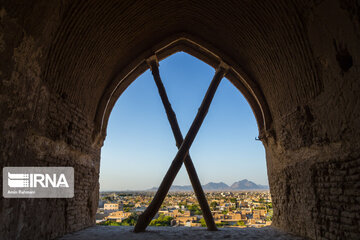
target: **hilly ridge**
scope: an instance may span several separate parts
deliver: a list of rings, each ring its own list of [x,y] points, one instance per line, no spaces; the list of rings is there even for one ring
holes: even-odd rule
[[[230,186],[223,182],[216,183],[214,182],[210,182],[204,185],[202,185],[203,189],[207,191],[228,191],[249,190],[264,190],[269,189],[269,187],[265,185],[259,185],[253,182],[246,179],[245,179],[232,183]],[[170,191],[192,191],[193,189],[191,185],[187,185],[183,186],[179,185],[173,185],[170,189]],[[155,191],[159,188],[156,187],[152,187],[154,188],[149,189],[149,191]]]

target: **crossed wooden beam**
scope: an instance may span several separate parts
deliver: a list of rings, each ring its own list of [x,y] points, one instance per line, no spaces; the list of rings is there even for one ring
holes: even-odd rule
[[[150,67],[169,121],[175,138],[178,151],[173,161],[148,208],[140,215],[136,225],[135,224],[134,232],[143,232],[149,224],[158,211],[162,204],[173,182],[183,163],[184,162],[192,185],[202,211],[208,230],[212,231],[216,231],[217,229],[203,190],[191,158],[189,154],[189,150],[206,116],[212,100],[218,87],[228,68],[226,64],[221,63],[217,69],[196,116],[184,140],[178,124],[176,116],[172,108],[159,74],[158,63],[156,56],[153,56],[146,61]]]

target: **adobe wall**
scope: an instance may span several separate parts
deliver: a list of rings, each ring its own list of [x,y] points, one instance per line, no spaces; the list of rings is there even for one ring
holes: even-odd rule
[[[5,199],[1,196],[0,205],[0,239],[50,239],[94,224],[98,202],[100,149],[92,147],[91,137],[93,126],[92,121],[73,103],[67,101],[66,97],[50,91],[42,79],[43,63],[45,58],[47,35],[41,31],[52,31],[46,26],[33,25],[31,29],[26,29],[20,23],[34,20],[23,12],[17,13],[25,19],[11,17],[11,9],[0,8],[0,80],[0,159],[1,167],[6,166],[72,166],[75,170],[75,197],[71,199]],[[35,8],[33,14],[46,10],[40,9]],[[24,8],[31,9],[31,7],[25,5]],[[16,9],[21,12],[21,7]],[[2,180],[2,169],[0,175]],[[0,189],[2,193],[2,183]]]
[[[309,38],[314,56],[317,60],[316,69],[322,83],[322,89],[315,97],[304,103],[295,107],[280,118],[274,120],[274,135],[264,142],[266,151],[269,179],[275,208],[273,225],[292,232],[315,239],[357,239],[360,235],[360,168],[360,109],[359,105],[360,101],[360,70],[359,59],[360,55],[359,8],[352,9],[344,0],[340,5],[347,12],[336,8],[336,3],[325,2],[313,9],[308,26]]]
[[[96,211],[98,203],[99,186],[98,181],[99,173],[100,149],[92,147],[92,134],[93,124],[87,118],[80,109],[56,93],[51,93],[41,81],[34,68],[38,67],[36,54],[32,40],[24,39],[13,55],[22,54],[14,60],[14,70],[9,77],[9,81],[2,86],[1,110],[0,147],[2,166],[72,166],[75,170],[75,197],[71,199],[1,199],[0,204],[1,213],[0,224],[0,234],[2,239],[30,239],[50,239],[94,224]],[[31,64],[24,62],[25,58],[31,58]],[[2,179],[2,170],[0,175]]]
[[[274,226],[313,239],[356,239],[360,234],[360,145],[360,106],[359,91],[360,23],[359,4],[355,1],[339,1],[331,0],[319,2],[279,1],[276,6],[269,1],[252,1],[232,3],[213,1],[180,2],[172,1],[140,1],[135,3],[104,1],[44,1],[28,1],[16,0],[0,2],[0,166],[73,166],[75,170],[75,199],[0,199],[0,235],[5,239],[41,239],[52,238],[93,225],[98,201],[100,152],[101,143],[93,139],[97,134],[94,118],[104,92],[115,83],[117,74],[144,51],[148,50],[164,38],[178,32],[186,32],[200,37],[210,43],[235,62],[259,85],[274,120],[262,139],[265,146],[270,187],[274,203]]]

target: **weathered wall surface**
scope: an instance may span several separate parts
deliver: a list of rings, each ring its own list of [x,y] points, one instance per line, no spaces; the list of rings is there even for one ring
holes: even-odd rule
[[[105,91],[116,82],[116,74],[143,52],[150,49],[158,42],[174,33],[185,32],[203,39],[239,65],[258,85],[267,102],[273,121],[271,128],[266,131],[263,141],[266,151],[270,186],[275,208],[274,225],[288,231],[315,239],[356,239],[360,234],[360,129],[360,85],[360,10],[358,1],[275,1],[183,1],[58,1],[29,1],[15,0],[0,2],[0,166],[73,166],[75,170],[75,199],[0,199],[0,235],[5,239],[51,238],[92,225],[97,205],[100,147],[93,137],[97,135],[94,119],[100,102]]]
[[[0,162],[2,166],[73,166],[75,170],[75,197],[71,199],[0,199],[0,239],[50,239],[68,232],[80,229],[93,224],[98,201],[99,149],[92,148],[91,143],[92,123],[76,105],[67,101],[63,97],[49,89],[42,79],[43,65],[46,58],[46,46],[53,27],[48,22],[42,23],[38,18],[39,14],[50,21],[56,17],[52,15],[53,9],[34,4],[15,5],[11,7],[0,7],[0,132]],[[2,183],[0,187],[2,193]],[[2,178],[2,169],[0,176]]]
[[[317,96],[295,107],[290,111],[274,121],[275,136],[270,138],[265,145],[266,149],[269,178],[275,208],[274,225],[287,230],[315,239],[357,239],[360,235],[360,150],[360,106],[360,67],[359,63],[360,51],[360,35],[359,8],[353,8],[344,1],[338,2],[325,1],[313,8],[306,21],[308,37],[312,47],[313,55],[316,60],[316,69],[319,77],[322,81],[322,90]]]

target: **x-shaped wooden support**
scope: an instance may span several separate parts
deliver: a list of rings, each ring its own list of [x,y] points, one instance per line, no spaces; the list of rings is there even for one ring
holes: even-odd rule
[[[209,230],[213,231],[217,230],[215,223],[200,182],[197,175],[195,168],[189,154],[189,150],[204,120],[216,91],[221,81],[227,70],[227,66],[225,64],[221,64],[217,69],[214,77],[208,89],[196,116],[184,140],[176,118],[176,117],[168,98],[163,84],[160,77],[156,55],[147,60],[150,67],[156,84],[162,101],[175,138],[178,151],[160,186],[148,208],[141,214],[135,227],[133,232],[143,232],[156,214],[161,206],[179,170],[184,162],[191,182],[203,213],[208,229]]]

